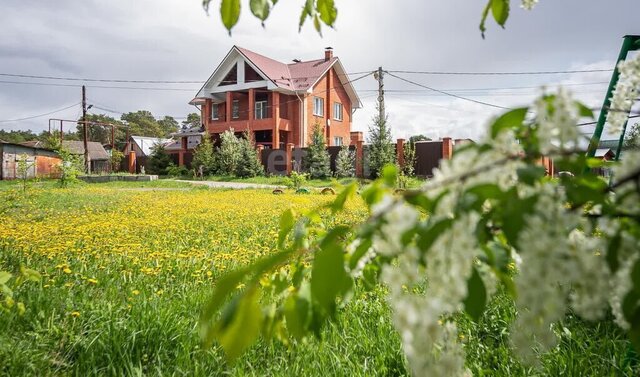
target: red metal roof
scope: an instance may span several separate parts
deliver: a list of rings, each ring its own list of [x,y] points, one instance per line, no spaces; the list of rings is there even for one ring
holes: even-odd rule
[[[249,50],[235,46],[239,51],[265,75],[278,86],[285,89],[294,90],[306,90],[318,80],[338,59],[334,57],[328,60],[322,59],[286,64],[264,56]]]

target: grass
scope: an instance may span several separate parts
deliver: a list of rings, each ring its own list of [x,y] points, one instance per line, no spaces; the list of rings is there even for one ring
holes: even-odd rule
[[[82,184],[63,190],[49,185],[33,186],[25,195],[16,193],[17,183],[0,183],[0,203],[13,203],[4,209],[0,231],[0,270],[18,271],[21,264],[43,273],[43,282],[26,284],[16,290],[16,301],[23,301],[27,309],[22,317],[15,311],[0,316],[0,375],[145,375],[210,376],[215,375],[324,376],[407,375],[407,371],[398,335],[393,328],[382,288],[372,292],[358,291],[336,322],[323,330],[323,340],[311,339],[293,345],[261,340],[236,362],[228,365],[220,348],[201,349],[196,327],[198,315],[217,278],[227,270],[271,252],[275,244],[278,214],[291,205],[300,211],[331,199],[320,195],[273,195],[267,190],[207,190],[179,186],[180,190],[128,190],[132,188],[164,187],[178,182],[136,183]],[[603,376],[638,375],[637,363],[624,334],[609,321],[591,324],[571,316],[556,328],[563,337],[558,347],[543,358],[539,370],[521,365],[508,348],[508,327],[515,314],[511,298],[498,294],[478,324],[461,315],[456,317],[468,355],[467,366],[478,376],[525,376],[532,375]],[[329,222],[350,223],[361,221],[367,214],[362,202],[352,202],[347,213]]]

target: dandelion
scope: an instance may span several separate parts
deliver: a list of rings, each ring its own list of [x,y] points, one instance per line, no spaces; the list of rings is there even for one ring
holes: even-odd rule
[[[66,266],[63,270],[64,273],[67,274],[71,274],[72,272],[72,270],[67,267]]]
[[[74,311],[70,313],[71,316],[75,318],[77,318],[82,314],[78,311]]]

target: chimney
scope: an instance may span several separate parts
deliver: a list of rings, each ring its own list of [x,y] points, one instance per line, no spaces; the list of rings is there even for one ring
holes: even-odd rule
[[[325,61],[327,61],[333,58],[333,48],[331,47],[326,47],[325,50]]]

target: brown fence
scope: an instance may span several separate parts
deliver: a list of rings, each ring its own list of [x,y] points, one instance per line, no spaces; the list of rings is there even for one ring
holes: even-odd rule
[[[442,151],[443,145],[442,141],[430,141],[428,142],[416,142],[415,145],[416,158],[415,165],[415,175],[423,177],[431,177],[433,174],[433,169],[438,167],[442,158]]]

